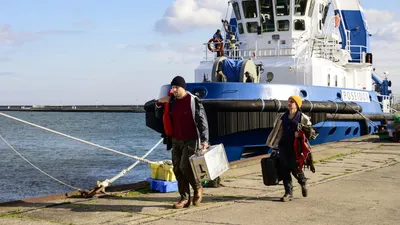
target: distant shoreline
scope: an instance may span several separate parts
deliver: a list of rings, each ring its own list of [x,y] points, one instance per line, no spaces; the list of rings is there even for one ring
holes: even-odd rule
[[[123,112],[144,113],[145,111],[143,105],[61,105],[57,106],[45,105],[0,105],[0,111],[30,111],[53,112]]]

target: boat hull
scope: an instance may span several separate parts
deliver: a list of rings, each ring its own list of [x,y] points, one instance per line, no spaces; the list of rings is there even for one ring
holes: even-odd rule
[[[294,95],[301,95],[306,102],[326,102],[326,104],[354,104],[359,105],[361,109],[354,108],[354,112],[347,110],[348,115],[358,114],[357,109],[364,115],[373,114],[383,114],[382,109],[378,102],[378,97],[376,92],[341,88],[312,86],[272,84],[229,82],[224,83],[212,82],[205,82],[203,83],[187,83],[187,90],[203,99],[205,103],[212,100],[217,100],[221,102],[227,101],[234,102],[231,104],[236,104],[243,101],[256,100],[262,101],[273,100],[284,107],[289,96]],[[262,110],[255,112],[254,108],[247,111],[242,109],[235,111],[234,107],[228,111],[218,110],[218,107],[205,107],[207,114],[210,130],[210,144],[224,144],[229,162],[257,155],[268,153],[271,149],[266,146],[266,140],[273,126],[274,119],[278,111],[283,111],[282,109],[278,110]],[[385,123],[385,119],[373,117],[372,122],[367,122],[363,119],[356,120],[335,118],[336,114],[339,115],[339,112],[326,111],[312,112],[304,112],[311,117],[314,127],[319,134],[316,139],[309,141],[311,145],[319,144],[357,137],[364,135],[371,134],[378,130],[377,126]],[[362,101],[347,102],[342,98],[343,91],[358,92],[362,92],[368,99],[359,99]],[[166,96],[170,89],[170,85],[165,85],[161,87],[159,97]],[[328,112],[331,117],[327,119]],[[145,113],[152,113],[149,110]]]

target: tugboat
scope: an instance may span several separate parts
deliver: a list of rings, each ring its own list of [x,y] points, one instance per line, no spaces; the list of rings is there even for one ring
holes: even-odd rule
[[[309,141],[312,145],[352,138],[373,133],[393,119],[392,109],[393,97],[390,89],[392,82],[386,79],[380,80],[374,68],[367,21],[359,0],[232,0],[227,5],[233,10],[230,20],[222,20],[223,41],[214,37],[204,44],[206,52],[205,58],[195,70],[195,82],[187,84],[187,90],[196,95],[201,99],[206,110],[209,124],[211,144],[224,143],[228,161],[240,160],[244,158],[267,153],[270,149],[265,144],[277,113],[285,111],[288,97],[296,94],[303,98],[302,111],[311,117],[313,126],[319,135],[315,140]],[[162,125],[154,116],[154,100],[146,102],[146,125],[160,133]],[[159,97],[166,96],[171,88],[169,84],[161,87]],[[334,15],[328,17],[328,9],[333,6]]]

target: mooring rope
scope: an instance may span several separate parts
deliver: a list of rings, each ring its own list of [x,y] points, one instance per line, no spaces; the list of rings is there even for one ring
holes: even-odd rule
[[[25,161],[33,167],[45,175],[49,177],[59,183],[76,190],[81,191],[82,189],[76,187],[71,185],[67,184],[64,182],[52,176],[41,169],[35,165],[26,158],[13,147],[10,143],[6,141],[0,133],[0,138],[18,155]]]
[[[125,153],[106,147],[90,142],[85,140],[68,135],[51,129],[32,123],[15,117],[2,113],[0,113],[0,115],[23,123],[26,124],[33,126],[46,131],[60,135],[83,143],[96,147],[109,151],[122,155],[144,162],[149,163],[153,163],[153,162],[146,159],[135,156]]]
[[[351,106],[351,105],[339,98],[338,99],[340,100],[352,109],[357,113],[360,115],[368,122],[369,122],[372,126],[377,127],[379,126],[370,119],[366,117],[360,112]]]
[[[54,177],[41,169],[37,166],[35,165],[31,162],[13,147],[8,141],[4,139],[4,138],[0,133],[0,139],[1,139],[18,155],[25,161],[40,172],[57,182],[61,184],[76,190],[78,191],[82,191],[83,189],[70,185]],[[105,187],[109,186],[112,183],[124,175],[136,166],[140,161],[136,161],[136,162],[126,169],[123,170],[118,174],[111,179],[108,179],[100,183],[102,185]],[[161,144],[163,139],[160,139],[146,154],[142,156],[142,158],[146,158],[159,144]]]
[[[100,182],[99,181],[98,186],[102,186],[106,187],[110,185],[110,184],[114,182],[118,179],[123,176],[132,169],[138,164],[140,163],[140,161],[136,161],[136,162],[132,164],[132,165],[127,168],[122,170],[122,171],[112,178],[111,179],[107,179],[102,182]],[[142,158],[146,158],[156,147],[162,143],[163,139],[162,137],[147,153],[142,156]]]

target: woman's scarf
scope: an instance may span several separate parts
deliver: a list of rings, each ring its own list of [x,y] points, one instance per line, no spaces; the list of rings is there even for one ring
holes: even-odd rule
[[[281,119],[282,121],[282,126],[284,135],[290,133],[297,131],[298,125],[301,121],[301,112],[299,111],[298,110],[293,118],[294,119],[289,119],[289,111],[285,112]]]

